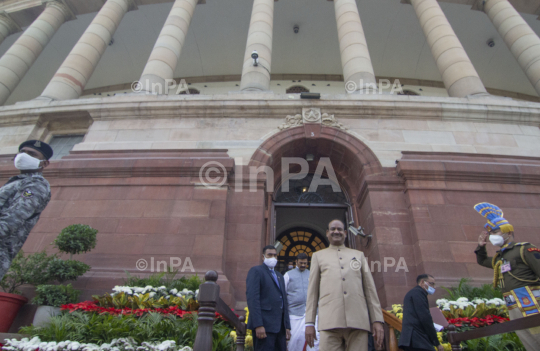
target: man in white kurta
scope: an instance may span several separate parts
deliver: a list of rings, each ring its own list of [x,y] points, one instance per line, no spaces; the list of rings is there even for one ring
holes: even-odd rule
[[[310,272],[307,268],[308,262],[308,256],[304,253],[300,253],[297,257],[296,264],[296,268],[288,271],[284,276],[285,286],[287,294],[287,298],[289,305],[289,313],[291,325],[291,337],[287,345],[288,351],[303,351],[305,344],[305,313],[308,285],[308,281]],[[307,347],[305,351],[319,351],[318,342],[316,342],[313,348]]]
[[[306,340],[311,347],[316,337],[314,325],[318,307],[320,339],[320,349],[324,351],[368,351],[368,332],[372,331],[377,347],[381,347],[384,336],[383,324],[384,320],[375,285],[364,254],[360,251],[351,249],[344,246],[346,234],[343,222],[339,220],[334,220],[329,223],[329,227],[326,233],[330,243],[330,247],[316,252],[312,256],[306,307]]]

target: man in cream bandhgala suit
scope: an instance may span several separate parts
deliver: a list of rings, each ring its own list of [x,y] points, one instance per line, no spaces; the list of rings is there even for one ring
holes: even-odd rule
[[[346,234],[343,222],[334,219],[330,224],[326,234],[330,242],[330,247],[316,252],[312,256],[309,280],[306,313],[306,342],[312,347],[315,337],[315,330],[314,326],[318,307],[319,311],[318,328],[320,332],[320,351],[368,351],[368,332],[372,330],[377,346],[382,346],[384,335],[383,325],[384,319],[373,279],[369,269],[367,260],[362,252],[343,246]]]

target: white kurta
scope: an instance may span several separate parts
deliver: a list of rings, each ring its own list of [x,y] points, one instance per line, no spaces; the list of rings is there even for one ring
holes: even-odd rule
[[[306,346],[305,337],[305,315],[301,316],[290,315],[291,329],[291,338],[287,345],[287,351],[304,351],[304,346]],[[317,340],[315,340],[314,348],[306,347],[305,351],[319,351],[319,334],[317,326],[318,320],[318,316],[317,318],[315,327]],[[287,272],[284,276],[286,291],[288,286],[289,278]]]

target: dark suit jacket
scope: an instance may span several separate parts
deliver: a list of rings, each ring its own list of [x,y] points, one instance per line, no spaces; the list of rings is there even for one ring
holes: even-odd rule
[[[291,329],[288,308],[287,295],[285,291],[285,285],[283,277],[280,272],[275,272],[280,285],[279,289],[274,279],[270,270],[266,265],[262,264],[251,268],[248,273],[246,284],[246,292],[249,315],[247,328],[253,330],[260,326],[264,326],[266,333],[278,333],[281,328],[282,320],[286,329]]]
[[[406,294],[404,300],[402,329],[399,341],[399,347],[406,346],[412,348],[416,348],[429,350],[433,350],[433,346],[437,346],[440,344],[437,338],[436,332],[430,312],[427,296],[427,292],[418,285]]]

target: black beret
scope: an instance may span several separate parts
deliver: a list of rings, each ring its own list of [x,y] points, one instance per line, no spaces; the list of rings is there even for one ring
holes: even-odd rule
[[[42,153],[47,160],[49,160],[53,155],[53,151],[51,147],[46,143],[38,140],[30,140],[23,142],[19,147],[19,152],[23,147],[27,147],[32,148]]]

